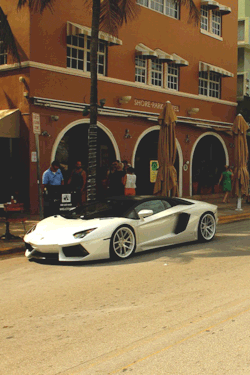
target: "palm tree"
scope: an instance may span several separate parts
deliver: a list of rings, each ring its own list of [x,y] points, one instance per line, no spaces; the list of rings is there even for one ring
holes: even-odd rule
[[[97,156],[97,126],[98,104],[97,66],[98,50],[98,34],[100,28],[106,31],[116,35],[120,27],[129,20],[135,18],[140,7],[136,4],[136,0],[92,0],[92,28],[90,51],[90,67],[91,81],[90,104],[90,122],[88,140],[89,149],[88,168],[88,176],[87,199],[88,201],[96,199],[96,178]],[[18,0],[18,10],[27,4],[31,10],[42,13],[47,7],[53,13],[53,5],[56,0]],[[189,20],[198,24],[199,16],[199,12],[193,0],[175,0],[181,5],[186,5],[189,9]],[[15,37],[7,37],[7,33],[0,31],[0,40],[4,41],[4,45],[14,57],[20,61],[16,46],[13,42]],[[0,14],[1,30],[6,26],[6,30],[11,31],[8,23],[7,18],[1,10]],[[88,6],[91,0],[83,0]]]
[[[7,17],[4,13],[1,7],[0,8],[0,50],[2,53],[6,51],[7,52],[12,56],[13,60],[18,62],[19,64],[20,62],[20,58],[16,44],[15,39],[7,19]]]

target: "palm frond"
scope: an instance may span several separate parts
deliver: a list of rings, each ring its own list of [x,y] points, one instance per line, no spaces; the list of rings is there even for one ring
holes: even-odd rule
[[[18,0],[18,3],[17,8],[20,9],[26,5],[33,11],[35,12],[39,12],[42,14],[45,9],[48,8],[53,14],[53,7],[55,0]]]
[[[199,10],[195,4],[193,0],[175,0],[181,5],[182,5],[186,6],[189,10],[189,22],[194,22],[196,26],[197,25],[198,25],[200,18],[200,12]]]
[[[126,23],[130,20],[136,17],[139,12],[140,7],[136,4],[136,0],[104,0],[101,2],[100,21],[100,28],[104,30],[113,34],[117,35],[119,27],[124,23]]]
[[[20,58],[17,47],[14,35],[13,34],[6,16],[3,11],[1,7],[0,8],[0,39],[3,50],[5,50],[11,54],[13,58],[13,60],[18,62],[20,65]]]

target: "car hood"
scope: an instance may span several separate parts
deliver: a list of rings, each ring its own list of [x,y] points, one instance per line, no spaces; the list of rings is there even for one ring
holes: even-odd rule
[[[63,243],[74,242],[73,235],[74,233],[94,228],[104,228],[110,226],[110,221],[114,222],[118,222],[122,219],[116,218],[102,218],[86,220],[80,219],[67,219],[60,216],[56,216],[47,218],[38,223],[35,230],[24,237],[25,242],[45,244],[45,243],[56,244]]]
[[[64,233],[68,232],[72,233],[72,230],[84,230],[89,229],[94,227],[96,228],[102,226],[104,226],[107,222],[108,221],[117,219],[115,218],[100,218],[87,220],[81,219],[67,219],[63,217],[58,215],[59,216],[50,217],[43,220],[37,224],[36,231],[42,231],[44,234],[44,231],[48,232],[58,230],[63,230]]]

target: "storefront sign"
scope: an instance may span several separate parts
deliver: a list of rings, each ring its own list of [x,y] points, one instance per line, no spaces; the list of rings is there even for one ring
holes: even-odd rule
[[[41,134],[40,119],[40,114],[34,113],[32,113],[32,117],[33,131],[34,134]]]
[[[164,105],[164,103],[149,101],[142,99],[134,99],[134,105],[146,108],[162,110]],[[179,112],[180,111],[180,107],[172,104],[172,106],[175,112]]]
[[[151,183],[155,183],[156,179],[159,166],[158,160],[151,160],[150,163],[150,181]]]

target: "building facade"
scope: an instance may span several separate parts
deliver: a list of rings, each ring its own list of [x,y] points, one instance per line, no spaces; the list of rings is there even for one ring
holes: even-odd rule
[[[236,114],[237,100],[237,45],[238,3],[234,0],[226,0],[221,3],[211,0],[194,1],[202,13],[198,27],[188,21],[188,10],[172,0],[138,0],[139,14],[137,18],[121,28],[118,38],[103,32],[99,32],[98,67],[98,97],[105,100],[105,106],[98,111],[98,182],[113,160],[127,160],[135,167],[138,185],[137,194],[152,194],[154,185],[150,176],[150,166],[157,157],[157,146],[159,133],[158,116],[166,101],[171,101],[178,119],[176,128],[177,156],[175,165],[177,170],[180,196],[187,196],[217,192],[217,183],[224,164],[233,164],[233,143],[230,130]],[[80,0],[55,2],[53,14],[48,9],[42,15],[30,12],[27,8],[17,12],[15,6],[4,0],[2,6],[16,38],[21,58],[21,67],[13,63],[3,50],[0,56],[1,88],[0,92],[1,122],[8,122],[9,131],[14,128],[18,144],[15,149],[15,184],[11,186],[9,191],[18,190],[20,197],[33,212],[38,212],[38,199],[36,151],[35,135],[33,131],[32,114],[38,114],[40,118],[39,152],[41,173],[48,168],[53,159],[60,161],[66,181],[76,161],[80,160],[87,169],[89,116],[83,116],[83,110],[89,108],[90,92],[90,61],[91,13],[86,11],[85,3]],[[5,138],[9,143],[15,138],[1,134],[0,142]]]

